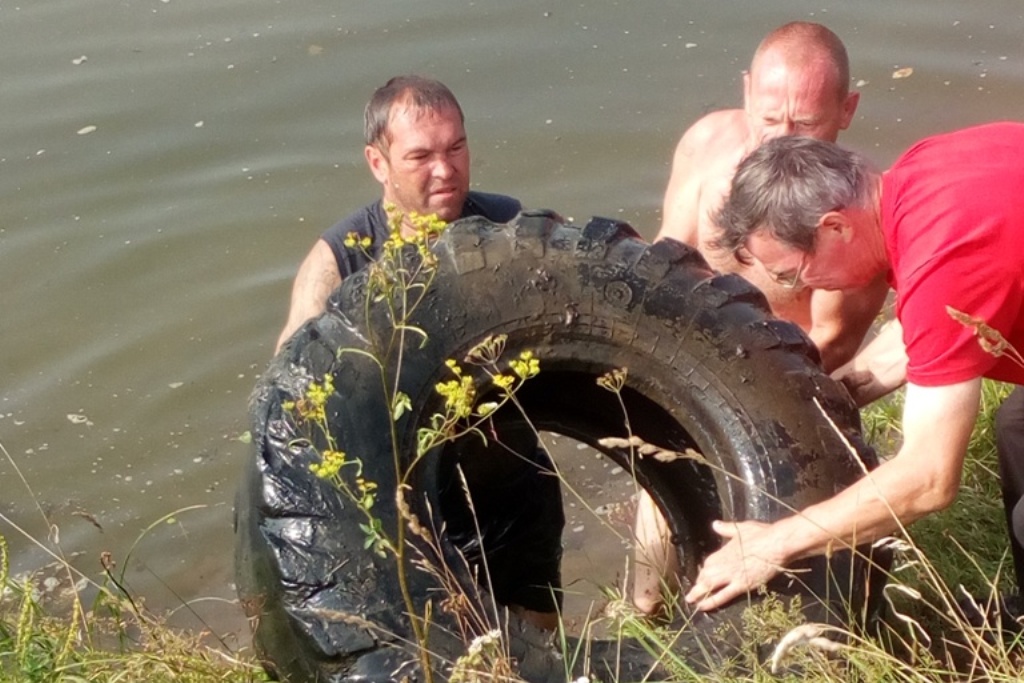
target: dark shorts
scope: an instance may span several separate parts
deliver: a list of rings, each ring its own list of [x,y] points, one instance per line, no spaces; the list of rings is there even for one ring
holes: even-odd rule
[[[554,612],[562,605],[560,567],[562,554],[561,535],[565,521],[559,481],[548,456],[538,445],[532,433],[507,423],[496,429],[501,438],[491,439],[486,447],[474,436],[465,436],[449,456],[457,458],[468,484],[472,508],[453,469],[441,488],[442,511],[449,539],[463,553],[484,588],[488,588],[498,602],[505,605],[517,605],[537,612]]]

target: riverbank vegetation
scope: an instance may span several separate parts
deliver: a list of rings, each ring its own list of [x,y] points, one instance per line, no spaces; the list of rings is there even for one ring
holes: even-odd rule
[[[675,681],[849,681],[1018,680],[1021,667],[1014,624],[989,623],[984,617],[1009,585],[1010,573],[992,426],[994,411],[1007,392],[1007,387],[986,382],[982,412],[971,441],[959,499],[952,507],[883,542],[895,553],[879,615],[857,632],[803,622],[801,606],[767,596],[743,615],[743,648],[709,663],[677,656],[674,646],[689,617],[678,605],[673,611],[680,619],[654,620],[640,617],[623,596],[623,586],[607,586],[606,602],[572,630],[583,639],[556,638],[568,663],[584,659],[589,634],[600,632],[606,639],[626,638],[655,655],[668,678]],[[132,594],[114,557],[104,553],[102,579],[90,579],[73,568],[54,539],[36,543],[53,556],[65,598],[54,601],[35,573],[12,575],[4,533],[22,531],[0,513],[0,653],[0,683],[118,683],[122,682],[249,683],[269,680],[249,650],[233,648],[227,643],[247,640],[246,635],[180,631],[145,609],[143,597]],[[404,455],[392,445],[401,523],[384,530],[376,503],[395,496],[364,477],[360,455],[339,451],[325,408],[334,391],[331,374],[308,383],[304,394],[283,405],[303,431],[293,444],[317,449],[313,473],[336,486],[365,518],[366,549],[394,557],[414,643],[427,643],[434,601],[425,604],[421,615],[406,586],[408,533],[428,536],[406,504]],[[367,311],[373,302],[385,302],[390,328],[379,331],[375,352],[341,348],[338,353],[363,353],[378,365],[393,426],[411,406],[411,398],[397,389],[409,338],[418,341],[427,334],[413,324],[411,314],[422,303],[433,279],[435,260],[428,246],[444,226],[428,217],[419,221],[415,238],[401,236],[402,216],[392,216],[392,237],[368,276]],[[435,387],[444,400],[444,411],[419,430],[415,460],[429,456],[439,444],[486,428],[486,418],[507,401],[526,414],[515,395],[523,383],[544,371],[531,351],[504,360],[505,338],[493,336],[475,347],[463,361],[449,360],[450,378]],[[452,682],[515,681],[516,664],[507,657],[508,640],[498,629],[478,636],[452,664]],[[900,441],[901,393],[863,411],[864,434],[882,455],[895,453]],[[478,401],[476,384],[460,363],[476,366],[495,390],[487,403]],[[604,375],[597,384],[617,394],[624,388],[627,368]],[[612,682],[607,675],[583,671],[565,679]],[[24,487],[32,488],[1,444],[0,450]],[[432,659],[420,648],[416,651],[429,682]],[[453,594],[447,602],[471,610],[475,601]],[[659,455],[702,458],[698,453],[672,454],[662,450]],[[120,566],[126,566],[135,546],[125,552]],[[367,247],[353,239],[350,248]]]
[[[918,522],[891,545],[897,550],[881,616],[866,633],[849,634],[799,623],[799,617],[783,605],[766,601],[747,622],[750,653],[760,653],[724,664],[720,670],[697,672],[671,655],[673,629],[639,617],[609,587],[609,604],[603,611],[603,632],[638,638],[655,652],[664,652],[663,661],[675,680],[766,681],[770,680],[871,681],[929,681],[941,679],[1001,681],[1019,680],[1023,668],[1019,634],[998,621],[978,625],[976,615],[994,610],[999,594],[1012,589],[1012,564],[1008,556],[992,428],[992,414],[1008,390],[1004,385],[985,383],[982,414],[972,438],[960,496],[950,509]],[[250,683],[269,680],[249,653],[233,651],[216,634],[184,632],[167,627],[157,615],[149,614],[120,583],[112,565],[103,585],[91,585],[89,605],[79,597],[52,607],[27,576],[11,576],[7,546],[0,540],[0,580],[4,589],[0,607],[0,682],[114,683],[121,682]],[[899,442],[900,394],[864,410],[864,433],[882,453],[892,453]],[[479,667],[467,656],[461,675],[464,680],[496,680],[497,672],[510,670],[488,657],[476,657],[487,664]],[[66,564],[67,583],[81,587],[83,579]]]

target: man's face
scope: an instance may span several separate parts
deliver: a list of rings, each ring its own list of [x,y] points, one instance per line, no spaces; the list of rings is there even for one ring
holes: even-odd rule
[[[445,221],[452,221],[460,217],[469,188],[469,151],[465,131],[458,110],[448,107],[438,110],[419,109],[398,101],[392,108],[389,121],[390,145],[386,154],[375,145],[365,147],[365,154],[371,170],[384,189],[383,197],[385,201],[393,203],[406,215],[413,212],[423,215],[436,214]]]
[[[806,252],[778,240],[766,230],[759,230],[751,234],[745,245],[748,253],[762,265],[770,278],[784,288],[799,289],[806,287],[827,290],[844,290],[860,288],[868,284],[878,275],[879,265],[872,260],[873,254],[864,240],[870,229],[871,213],[862,210],[844,209],[827,213],[818,225],[814,251]]]
[[[859,97],[859,93],[853,92],[841,99],[833,71],[823,62],[815,60],[794,65],[777,51],[770,50],[757,59],[750,72],[744,75],[745,108],[751,133],[752,148],[769,139],[786,135],[800,135],[835,142],[840,131],[847,128],[853,117]]]

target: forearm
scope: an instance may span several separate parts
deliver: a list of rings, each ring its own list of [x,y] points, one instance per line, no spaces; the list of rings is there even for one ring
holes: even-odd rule
[[[833,544],[853,545],[873,541],[932,512],[940,510],[952,503],[959,489],[962,465],[978,408],[981,380],[977,378],[944,387],[908,386],[903,419],[904,442],[899,452],[851,486],[830,499],[812,506],[780,523],[779,538],[785,545],[785,557],[795,559],[825,551]]]
[[[755,521],[715,522],[713,528],[726,542],[723,547],[708,557],[685,599],[700,610],[715,609],[767,582],[774,576],[800,559],[866,543],[884,536],[924,514],[932,498],[919,496],[923,490],[911,482],[919,481],[906,475],[904,466],[896,457],[852,486],[828,500],[770,524]]]
[[[902,341],[902,328],[897,320],[893,320],[886,324],[875,338],[849,362],[832,372],[832,377],[845,384],[858,406],[863,406],[897,389],[906,382],[907,358]]]
[[[809,335],[819,352],[823,369],[827,372],[838,371],[839,368],[852,363],[860,345],[860,339],[854,339],[851,335],[842,336],[812,328]]]
[[[796,560],[838,548],[869,543],[927,514],[951,504],[958,491],[964,455],[978,407],[981,379],[976,378],[953,385],[934,387],[908,386],[904,412],[904,443],[899,453],[835,496],[771,524],[753,521],[715,522],[714,531],[727,540],[723,547],[708,557],[685,600],[702,610],[714,609],[763,584]]]
[[[805,509],[772,525],[773,536],[780,549],[781,556],[779,564],[785,566],[799,559],[827,553],[833,549],[846,548],[873,542],[894,532],[947,504],[948,496],[944,485],[932,480],[923,478],[916,468],[907,468],[897,457],[880,466],[850,487],[830,499]]]
[[[815,290],[811,296],[811,325],[809,336],[819,349],[825,372],[831,372],[851,362],[857,354],[863,341],[872,327],[883,305],[888,292],[888,285],[884,278],[877,278],[871,283],[857,290],[837,291]]]

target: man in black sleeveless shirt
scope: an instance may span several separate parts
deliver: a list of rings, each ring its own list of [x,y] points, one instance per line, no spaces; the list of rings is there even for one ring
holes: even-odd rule
[[[435,215],[448,222],[467,216],[482,216],[496,222],[508,222],[522,209],[519,201],[507,196],[469,191],[470,156],[461,107],[449,89],[439,82],[415,76],[401,76],[392,79],[374,93],[365,110],[365,157],[371,171],[383,188],[383,198],[356,211],[325,232],[315,244],[301,265],[293,285],[289,315],[275,347],[276,352],[303,323],[323,312],[329,295],[345,278],[367,266],[376,257],[389,233],[383,202],[393,203],[402,214]],[[359,249],[346,249],[343,243],[347,235],[353,233],[372,238],[368,256]]]
[[[369,266],[379,255],[390,231],[384,203],[394,204],[402,214],[435,215],[448,222],[469,216],[481,216],[495,222],[508,222],[521,210],[521,203],[512,197],[469,190],[469,152],[461,107],[449,89],[439,82],[415,76],[399,76],[377,90],[365,109],[365,155],[369,168],[382,187],[383,197],[351,214],[322,234],[300,267],[293,286],[289,316],[276,346],[278,351],[304,322],[324,312],[328,296],[344,279]],[[441,510],[449,540],[463,552],[474,573],[487,582],[495,598],[538,627],[555,628],[560,600],[561,531],[564,523],[559,481],[545,452],[539,448],[535,434],[520,417],[503,410],[494,416],[494,433],[500,437],[484,445],[474,437],[462,438],[442,455],[448,475],[442,477]],[[369,248],[349,248],[343,243],[350,234],[370,238]],[[473,503],[469,505],[454,463],[461,467]],[[486,572],[480,565],[486,556]]]

